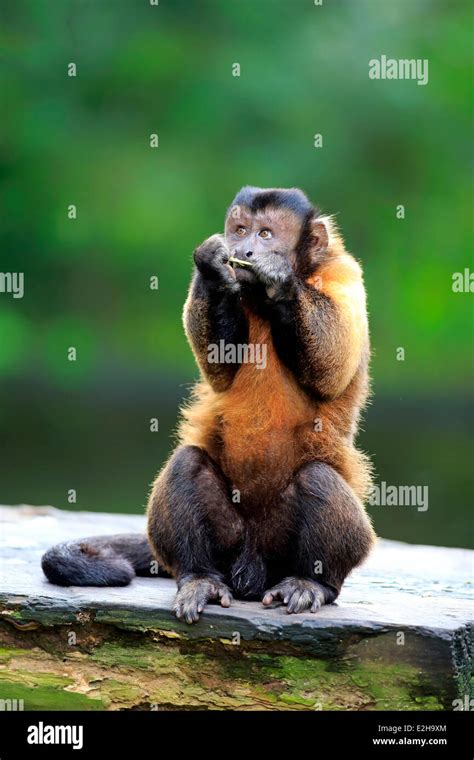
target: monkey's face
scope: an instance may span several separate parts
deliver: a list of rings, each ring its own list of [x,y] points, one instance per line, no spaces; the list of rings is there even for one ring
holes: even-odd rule
[[[225,232],[227,245],[233,257],[252,264],[260,259],[265,259],[267,269],[271,272],[272,267],[276,271],[281,267],[282,257],[286,258],[294,268],[296,257],[296,249],[300,237],[302,224],[300,218],[289,209],[268,207],[255,213],[245,206],[235,205],[230,211],[226,219]],[[235,273],[238,280],[251,284],[256,282],[256,278],[250,267],[235,266]]]

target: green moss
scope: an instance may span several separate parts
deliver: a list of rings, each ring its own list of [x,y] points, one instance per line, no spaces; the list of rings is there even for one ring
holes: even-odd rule
[[[68,657],[79,660],[77,666],[95,695],[100,695],[99,705],[129,707],[146,701],[186,708],[205,707],[212,709],[393,709],[430,710],[443,709],[436,696],[421,694],[419,672],[413,667],[405,664],[391,665],[371,662],[338,664],[315,658],[254,653],[243,648],[225,647],[215,656],[198,652],[193,654],[181,652],[179,645],[145,642],[137,645],[108,642],[96,648],[89,656],[75,652]],[[64,689],[73,685],[72,679],[53,673],[18,670],[8,672],[8,680],[13,683],[68,694]],[[26,650],[0,651],[4,658],[15,655],[19,660]],[[28,658],[45,656],[41,652],[27,651]],[[91,698],[75,694],[89,705]],[[52,665],[45,662],[45,670]]]
[[[10,647],[0,647],[0,665],[8,663],[11,658],[18,656],[22,656],[26,653],[24,649]]]
[[[70,678],[62,676],[49,672],[39,672],[20,669],[16,668],[15,670],[11,669],[7,671],[0,671],[0,684],[5,681],[15,683],[24,684],[33,688],[37,686],[41,686],[57,688],[63,688],[72,684],[73,680]]]
[[[389,665],[371,662],[358,663],[329,661],[313,658],[291,656],[247,655],[247,659],[219,664],[227,670],[227,676],[236,679],[249,679],[249,675],[273,695],[276,701],[299,708],[326,709],[423,710],[439,710],[444,708],[437,696],[423,694],[424,687],[420,673],[415,667],[404,664]]]
[[[11,680],[0,675],[0,699],[9,699],[24,700],[24,710],[100,710],[106,707],[102,700],[89,698],[85,695],[63,690],[64,682],[69,679],[55,679],[51,677],[47,677],[43,674],[28,674],[27,682],[22,682],[22,678],[17,673],[15,678]]]
[[[1,687],[7,683],[12,698],[24,698],[28,709],[83,709],[132,708],[137,705],[156,704],[167,709],[185,709],[352,710],[442,710],[441,701],[423,681],[423,674],[414,666],[370,656],[370,650],[366,647],[364,658],[323,659],[312,656],[303,650],[298,654],[275,654],[264,652],[248,641],[241,647],[218,642],[169,639],[154,641],[139,635],[115,631],[112,638],[102,644],[89,638],[87,646],[93,651],[85,652],[73,647],[60,652],[36,649],[0,648],[0,662],[9,663],[9,671],[0,669],[0,698],[4,698]]]
[[[352,663],[349,671],[351,680],[355,685],[362,686],[373,702],[373,709],[378,710],[442,710],[443,706],[437,697],[422,694],[426,687],[422,674],[419,669],[406,663],[390,664],[366,661],[358,664]]]
[[[90,656],[91,660],[105,667],[123,668],[132,670],[141,669],[145,670],[150,668],[152,659],[155,652],[150,644],[146,642],[139,646],[125,647],[121,644],[113,642],[106,642],[101,646],[94,650]]]
[[[111,678],[107,678],[100,682],[100,693],[102,698],[109,705],[113,703],[115,706],[118,703],[124,706],[132,706],[142,701],[143,694],[141,688],[130,683]]]
[[[5,619],[7,620],[9,619],[20,620],[20,621],[24,619],[21,611],[20,610],[12,609],[6,609],[2,604],[1,606],[2,614],[5,615]]]

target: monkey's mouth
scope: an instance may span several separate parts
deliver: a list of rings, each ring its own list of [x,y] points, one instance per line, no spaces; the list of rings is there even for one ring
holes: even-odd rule
[[[233,275],[239,282],[246,283],[252,283],[256,281],[256,277],[252,269],[252,265],[248,262],[242,260],[238,257],[231,256],[227,263],[229,267],[231,267]]]
[[[233,269],[243,268],[245,269],[252,268],[253,264],[250,262],[248,262],[237,257],[231,256],[228,260],[228,262]]]

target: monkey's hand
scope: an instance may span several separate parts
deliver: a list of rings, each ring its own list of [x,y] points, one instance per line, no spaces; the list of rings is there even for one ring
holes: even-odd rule
[[[267,252],[269,253],[260,254],[252,259],[252,271],[260,282],[266,286],[268,294],[271,295],[280,287],[292,281],[294,272],[290,262],[286,257],[276,253]]]
[[[226,247],[224,235],[216,234],[206,240],[194,251],[193,256],[197,269],[206,280],[213,282],[218,285],[224,286],[232,290],[240,289],[239,283],[237,282],[235,273],[231,266],[227,263],[230,256],[230,253]]]

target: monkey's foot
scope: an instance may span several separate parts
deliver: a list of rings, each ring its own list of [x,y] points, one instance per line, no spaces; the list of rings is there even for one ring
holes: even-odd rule
[[[288,577],[265,593],[262,601],[265,606],[269,606],[275,601],[279,602],[287,606],[287,613],[300,613],[308,609],[313,613],[317,612],[325,602],[325,596],[323,588],[321,584],[313,580],[294,577]]]
[[[178,619],[183,619],[190,624],[198,621],[200,614],[208,602],[219,601],[222,607],[230,607],[232,600],[232,595],[228,586],[217,578],[212,576],[188,576],[181,580],[179,585],[179,589],[174,602],[173,609]]]

